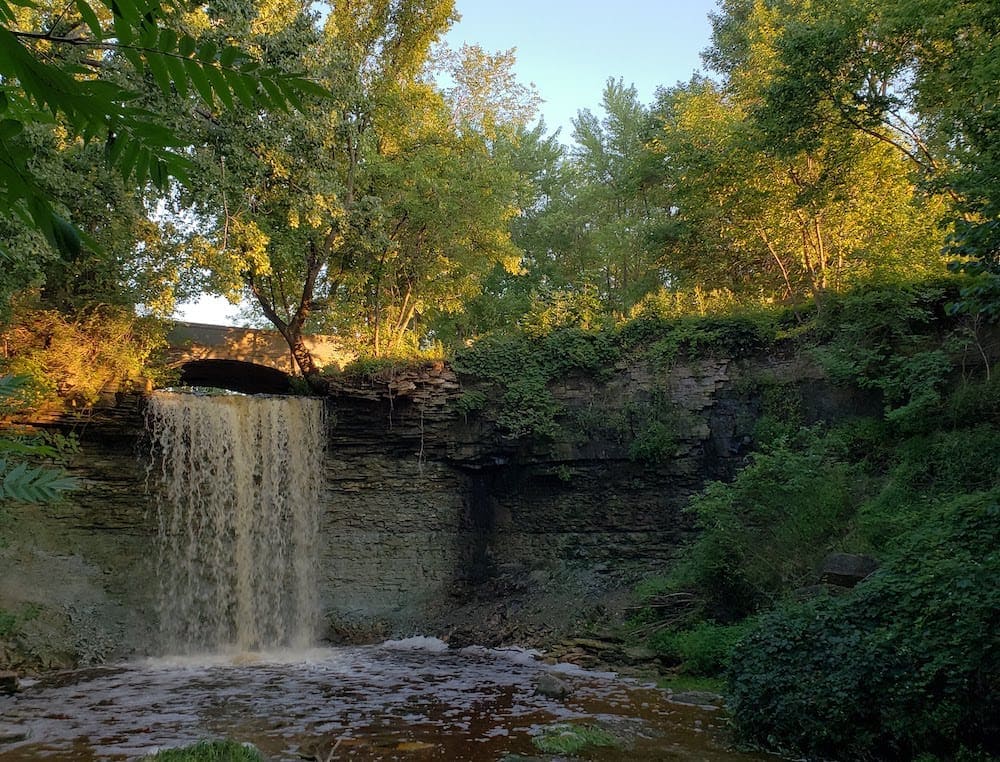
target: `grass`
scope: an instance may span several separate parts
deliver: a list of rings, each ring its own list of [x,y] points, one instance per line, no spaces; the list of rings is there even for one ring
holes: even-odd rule
[[[229,740],[216,740],[212,741],[201,741],[189,746],[162,750],[152,755],[145,757],[146,762],[264,762],[264,758],[258,750],[252,746]]]
[[[677,674],[663,677],[658,682],[658,687],[677,693],[698,691],[724,695],[726,691],[726,681],[721,678]]]
[[[539,735],[532,739],[533,745],[545,754],[560,754],[575,755],[589,748],[608,747],[617,747],[620,742],[614,735],[596,726],[559,723],[548,727]]]

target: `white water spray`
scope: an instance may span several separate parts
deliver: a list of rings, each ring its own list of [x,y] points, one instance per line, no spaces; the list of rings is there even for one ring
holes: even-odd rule
[[[301,397],[202,396],[188,393],[158,392],[150,396],[147,419],[152,440],[158,504],[159,613],[164,652],[176,654],[308,647],[314,642],[318,623],[316,560],[324,446],[323,401]]]

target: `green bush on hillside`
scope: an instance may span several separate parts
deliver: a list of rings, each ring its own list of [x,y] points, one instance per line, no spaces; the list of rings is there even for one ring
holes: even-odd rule
[[[860,469],[827,453],[827,437],[810,434],[811,446],[803,450],[784,444],[754,455],[752,460],[730,483],[714,482],[690,502],[688,509],[695,514],[700,534],[686,550],[673,576],[676,588],[697,591],[709,616],[727,622],[738,620],[779,599],[787,590],[808,582],[821,558],[839,541],[852,517],[864,479]]]
[[[900,539],[897,554],[875,575],[846,596],[785,605],[761,617],[733,652],[729,677],[734,727],[741,739],[761,746],[823,757],[908,759],[922,752],[953,759],[962,749],[1000,754],[1000,556],[1000,489],[956,498],[939,507],[938,513]]]

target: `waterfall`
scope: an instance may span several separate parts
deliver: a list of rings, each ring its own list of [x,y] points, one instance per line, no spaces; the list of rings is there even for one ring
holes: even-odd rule
[[[255,397],[231,394],[209,396],[164,390],[150,396],[147,417],[153,452],[149,487],[154,491],[158,517],[159,620],[165,654],[308,647],[314,642],[318,621],[316,558],[325,435],[322,400],[302,397]]]

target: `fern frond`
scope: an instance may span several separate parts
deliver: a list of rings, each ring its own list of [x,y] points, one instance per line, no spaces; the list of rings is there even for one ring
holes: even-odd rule
[[[62,470],[43,467],[31,467],[23,463],[8,465],[7,461],[0,459],[0,500],[9,500],[30,503],[50,503],[56,501],[65,492],[77,488],[77,480],[68,476]]]

